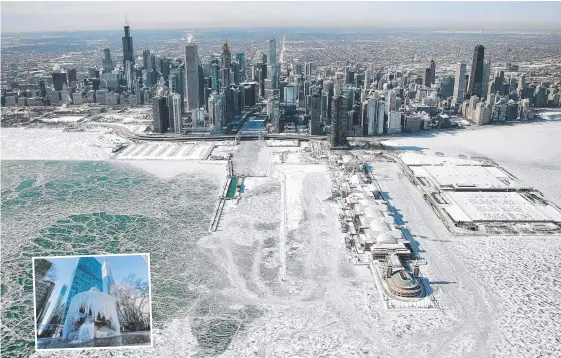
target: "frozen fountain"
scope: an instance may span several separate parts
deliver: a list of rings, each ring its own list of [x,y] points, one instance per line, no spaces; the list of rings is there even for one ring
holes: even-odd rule
[[[77,294],[72,298],[64,324],[62,339],[66,339],[83,341],[120,335],[120,326],[116,306],[115,298],[105,293],[101,292],[94,287],[88,291]]]

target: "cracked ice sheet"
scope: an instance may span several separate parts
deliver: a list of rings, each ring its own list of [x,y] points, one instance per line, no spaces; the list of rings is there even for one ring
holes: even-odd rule
[[[155,328],[166,328],[172,318],[185,317],[183,324],[190,328],[191,311],[199,331],[206,332],[203,338],[212,336],[211,324],[220,328],[223,322],[244,322],[252,319],[251,312],[244,308],[243,317],[239,316],[240,309],[228,309],[229,303],[214,294],[227,284],[219,267],[205,250],[198,247],[197,240],[207,235],[207,230],[221,187],[207,174],[196,172],[164,179],[121,162],[54,162],[2,161],[2,355],[6,347],[18,345],[21,354],[12,356],[29,356],[33,349],[33,310],[27,309],[32,301],[31,256],[79,254],[104,254],[126,252],[151,252],[152,302]],[[79,350],[62,354],[58,351],[49,356],[84,356]],[[97,356],[110,356],[115,350],[96,351]],[[29,217],[33,217],[33,225],[29,225]],[[169,346],[160,348],[165,353]],[[154,337],[155,343],[162,337]]]

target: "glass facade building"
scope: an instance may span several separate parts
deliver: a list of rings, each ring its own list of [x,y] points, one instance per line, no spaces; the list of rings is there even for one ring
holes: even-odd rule
[[[101,292],[103,291],[102,274],[102,266],[100,262],[93,257],[81,257],[79,260],[72,276],[71,284],[66,302],[65,309],[61,322],[65,321],[67,312],[73,297],[79,293],[88,291],[94,287]]]

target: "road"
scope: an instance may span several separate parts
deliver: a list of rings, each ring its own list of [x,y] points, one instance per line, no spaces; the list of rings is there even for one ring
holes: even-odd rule
[[[195,136],[176,134],[151,134],[135,133],[125,126],[120,124],[115,124],[101,123],[97,125],[114,128],[116,134],[127,139],[132,140],[157,141],[177,141],[181,142],[202,141],[233,141],[237,138],[239,140],[259,140],[259,134],[231,135],[201,135]],[[325,136],[321,136],[285,134],[265,134],[264,139],[274,139],[297,140],[306,141],[313,140],[320,140],[325,139]]]

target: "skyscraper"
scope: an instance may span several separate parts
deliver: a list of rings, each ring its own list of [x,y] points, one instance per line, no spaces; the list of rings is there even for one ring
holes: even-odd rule
[[[38,329],[37,333],[39,337],[43,335],[48,336],[52,336],[56,331],[56,327],[61,324],[61,318],[65,306],[63,300],[66,293],[68,286],[63,284],[59,296],[50,313],[46,320],[38,320]]]
[[[343,144],[346,137],[347,119],[347,109],[346,102],[345,98],[338,96],[334,96],[332,99],[332,108],[331,133],[330,142],[332,147],[336,147]]]
[[[483,66],[482,85],[481,94],[480,98],[485,98],[485,96],[487,96],[489,88],[490,75],[491,67],[491,63],[489,59]]]
[[[221,84],[221,88],[227,88],[229,85],[231,81],[230,80],[230,73],[228,68],[221,68],[220,73],[221,77],[220,80]]]
[[[456,69],[456,75],[454,83],[453,101],[457,104],[462,103],[464,95],[465,82],[466,64],[462,62],[457,64]]]
[[[451,76],[447,76],[442,78],[442,81],[440,85],[440,97],[443,99],[447,99],[452,96],[454,92],[454,88],[455,78]]]
[[[173,93],[178,93],[181,97],[181,113],[183,113],[185,107],[184,98],[185,100],[184,93],[185,89],[184,82],[184,77],[185,77],[183,68],[174,68],[170,70],[169,83],[170,91]]]
[[[103,289],[101,264],[95,257],[81,257],[73,273],[68,296],[66,302],[63,316],[62,314],[61,322],[65,321],[69,306],[74,296],[79,293],[88,291],[94,287],[101,293]]]
[[[495,73],[494,82],[494,93],[498,93],[497,92],[502,95],[503,93],[504,73],[504,71],[500,71],[500,70]]]
[[[315,91],[310,97],[311,102],[310,107],[310,120],[309,129],[311,135],[321,135],[320,131],[321,127],[320,128],[321,110],[321,95],[319,91]]]
[[[52,73],[52,80],[55,91],[61,91],[64,84],[65,83],[67,83],[67,74],[64,72],[56,72]]]
[[[40,323],[45,313],[48,309],[47,303],[56,283],[44,279],[47,273],[51,268],[52,264],[49,260],[43,259],[35,259],[34,264],[35,298],[35,306],[37,323]]]
[[[173,126],[175,133],[179,134],[183,133],[183,129],[181,109],[182,104],[181,97],[179,94],[173,94],[171,98],[172,100],[172,108],[173,112],[171,113],[170,114],[170,118],[174,119],[173,120]],[[171,128],[171,124],[170,122],[170,126]]]
[[[223,68],[228,68],[228,70],[231,66],[231,58],[232,58],[230,49],[228,44],[226,40],[222,48],[222,60],[221,64]]]
[[[130,61],[126,61],[126,67],[125,65],[126,72],[125,72],[127,84],[127,88],[130,93],[132,93],[133,85],[133,78],[134,80],[133,73],[132,64]]]
[[[429,67],[425,69],[423,76],[423,85],[426,87],[430,87],[431,85],[431,81],[432,71],[430,67]]]
[[[472,62],[471,70],[469,78],[469,83],[466,97],[472,96],[476,96],[481,98],[482,94],[483,73],[484,61],[484,46],[480,45],[476,45]]]
[[[188,42],[185,47],[185,107],[187,111],[194,110],[199,108],[199,70],[200,59],[198,53],[198,46],[188,40]]]
[[[240,81],[243,82],[245,82],[246,78],[245,56],[244,52],[240,52],[236,53],[236,60],[239,66],[238,69],[240,77]]]
[[[143,53],[143,69],[150,69],[151,67],[150,62],[151,64],[151,55],[150,50],[144,50]]]
[[[130,35],[130,29],[128,25],[125,25],[124,28],[125,35],[122,39],[123,51],[123,68],[126,68],[126,62],[129,61],[134,65],[135,62],[133,46],[133,39]]]
[[[152,99],[152,106],[153,124],[154,132],[159,133],[165,133],[169,125],[169,118],[168,107],[166,101],[166,97],[159,96]]]
[[[274,90],[278,89],[278,75],[276,49],[276,40],[277,39],[273,38],[269,40],[269,64],[271,76],[272,89]]]
[[[435,74],[436,68],[435,61],[431,59],[429,67],[430,69],[430,84],[434,84],[435,82]]]
[[[103,292],[108,294],[109,295],[114,295],[115,287],[115,283],[112,274],[110,264],[106,261],[103,262],[102,269],[102,270]]]
[[[212,89],[215,91],[219,91],[219,83],[220,77],[219,72],[220,74],[220,68],[219,64],[215,63],[214,62],[211,66],[211,73]]]
[[[104,57],[102,63],[103,71],[106,72],[111,72],[115,68],[115,64],[111,58],[110,48],[106,48],[102,51],[104,52]],[[125,64],[125,69],[126,67],[126,62]]]
[[[312,64],[311,62],[307,62],[306,64],[305,62],[305,76],[311,76],[312,74]]]

